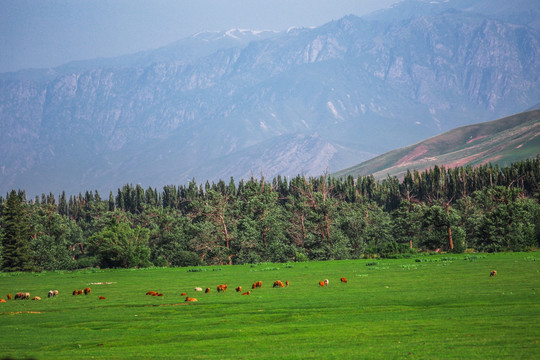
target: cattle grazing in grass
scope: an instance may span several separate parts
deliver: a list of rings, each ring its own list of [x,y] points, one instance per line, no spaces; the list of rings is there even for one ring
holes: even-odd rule
[[[205,293],[210,293],[210,288],[206,288],[205,291]]]
[[[247,291],[247,292],[240,294],[243,295],[250,295],[251,293],[251,291]]]
[[[10,300],[12,299],[12,297],[10,293],[7,294],[7,299]]]
[[[15,300],[19,299],[23,300],[26,299],[30,299],[30,294],[28,293],[20,292],[15,295]]]
[[[279,280],[278,280],[274,282],[273,286],[274,288],[279,287],[283,288],[284,286],[283,282]]]
[[[49,297],[54,297],[58,295],[58,290],[51,290],[48,293],[48,297],[51,298]]]
[[[0,303],[6,303],[6,300],[4,299],[0,299]]]
[[[146,294],[146,295],[155,296],[156,292],[154,291],[148,291]]]
[[[289,287],[289,281],[287,280],[285,284],[286,284],[286,287]]]
[[[41,300],[41,298],[37,296],[36,296],[31,299],[33,300]]]
[[[188,302],[197,302],[198,300],[196,298],[186,297],[185,301]]]
[[[262,281],[258,281],[256,282],[252,285],[252,289],[259,288],[263,287],[262,286]]]
[[[319,281],[319,286],[324,287],[325,285],[324,281]]]
[[[85,289],[84,287],[84,291],[83,289],[85,295],[87,295],[91,293],[91,288],[87,287]]]
[[[182,291],[181,296],[187,296],[187,295],[184,291],[183,293]]]
[[[241,286],[237,286],[239,287],[235,288],[236,292],[241,292],[242,291],[242,287]]]
[[[326,278],[324,281],[325,286],[328,286],[329,282],[328,278],[327,280]]]
[[[196,287],[195,286],[194,291],[202,291],[204,290],[200,287]]]
[[[100,300],[104,300],[107,299],[103,296],[99,296],[98,299]]]
[[[165,295],[162,293],[156,293],[158,294],[155,296],[161,297]]]
[[[495,270],[494,270],[490,272],[490,277],[496,276],[497,275],[497,271]]]
[[[217,286],[217,291],[220,292],[226,291],[228,286],[227,284],[222,284]]]
[[[84,292],[84,290],[80,289],[82,290],[78,290],[78,295],[82,295]]]
[[[341,277],[341,279],[340,279],[342,283],[347,283],[348,282],[346,278],[345,277]]]

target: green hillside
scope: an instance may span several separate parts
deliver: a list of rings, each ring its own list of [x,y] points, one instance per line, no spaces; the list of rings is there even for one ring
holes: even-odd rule
[[[476,166],[490,162],[494,164],[504,165],[534,157],[540,153],[540,110],[536,109],[497,120],[458,128],[415,144],[389,152],[355,166],[336,172],[334,176],[339,177],[351,175],[355,177],[360,176],[372,175],[377,179],[384,179],[387,175],[401,177],[406,173],[407,169],[416,169],[420,171],[430,168],[435,165],[448,167],[469,166]]]

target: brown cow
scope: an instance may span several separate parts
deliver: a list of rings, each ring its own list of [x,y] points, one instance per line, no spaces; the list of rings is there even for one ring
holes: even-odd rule
[[[187,295],[184,291],[183,293],[182,291],[181,296],[187,296]]]
[[[7,294],[7,299],[10,300],[12,299],[12,297],[10,293]]]
[[[218,285],[217,290],[219,292],[226,291],[228,286],[226,285],[228,284],[220,284],[222,285]]]
[[[84,292],[84,290],[78,290],[78,295],[82,295]]]
[[[319,281],[319,286],[324,287],[325,285],[324,281]]]
[[[286,283],[286,287],[289,287],[289,282],[287,279]]]
[[[247,291],[247,292],[240,294],[243,295],[250,295],[251,293],[251,291]]]
[[[345,277],[341,277],[341,282],[343,283],[347,283],[348,282],[346,278]]]
[[[76,296],[74,295],[78,295],[78,290],[74,290],[72,294],[72,295]]]
[[[497,271],[495,270],[494,270],[490,272],[490,277],[496,276],[497,275]]]
[[[273,287],[276,288],[274,287],[279,287],[283,288],[284,286],[283,282],[279,280],[278,280],[274,282]]]
[[[185,301],[188,302],[196,302],[199,301],[195,298],[186,297]]]
[[[210,293],[210,288],[206,288],[205,293]]]
[[[28,293],[20,292],[16,294],[14,299],[16,300],[18,299],[25,300],[23,299],[28,299],[30,298],[30,294]]]
[[[156,292],[154,291],[149,291],[145,294],[148,295],[155,296]]]
[[[6,300],[4,299],[0,299],[0,303],[6,303]]]
[[[83,289],[85,295],[87,295],[91,293],[91,288],[87,287],[85,289],[84,287],[84,291]]]
[[[54,297],[58,295],[58,290],[51,290],[48,293],[48,297],[51,298],[49,297]]]
[[[259,288],[263,287],[262,286],[262,281],[258,281],[256,282],[252,285],[252,289]]]
[[[31,299],[33,300],[41,300],[41,298],[37,296],[36,296]]]
[[[101,300],[105,300],[106,298],[102,296],[99,296],[98,299]]]
[[[237,286],[239,287],[235,288],[236,292],[241,292],[242,291],[242,287],[241,286]]]

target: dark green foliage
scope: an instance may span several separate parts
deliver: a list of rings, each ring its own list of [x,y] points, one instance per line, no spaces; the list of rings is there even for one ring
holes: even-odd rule
[[[123,268],[138,267],[145,267],[150,266],[150,250],[148,246],[149,230],[140,227],[132,228],[126,222],[118,222],[114,217],[110,224],[100,232],[92,236],[89,240],[91,251],[96,254],[101,267]]]
[[[186,186],[167,185],[161,193],[157,189],[126,185],[104,200],[95,192],[73,195],[67,200],[64,191],[56,200],[51,193],[27,203],[25,191],[12,191],[5,200],[0,198],[0,237],[2,244],[0,255],[5,271],[68,269],[86,267],[196,266],[202,264],[236,264],[317,260],[335,260],[377,257],[406,257],[419,251],[443,251],[461,253],[468,249],[480,251],[522,251],[540,246],[540,157],[501,168],[489,165],[451,169],[439,167],[420,173],[416,171],[406,173],[402,181],[390,177],[379,183],[372,177],[336,179],[326,175],[315,178],[296,177],[289,179],[278,177],[269,182],[252,178],[248,180],[198,184],[193,180]]]
[[[82,231],[73,220],[59,214],[53,205],[43,205],[31,209],[32,237],[31,244],[32,256],[34,260],[34,264],[37,270],[73,269],[77,267],[75,259],[84,243]]]
[[[3,223],[4,230],[2,238],[2,256],[3,260],[2,267],[2,271],[30,271],[34,269],[33,262],[31,257],[30,242],[30,228],[22,201],[25,198],[13,190],[9,195],[3,212],[4,224]]]

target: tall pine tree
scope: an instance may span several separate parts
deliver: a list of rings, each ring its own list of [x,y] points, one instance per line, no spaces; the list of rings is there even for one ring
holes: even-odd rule
[[[31,257],[30,240],[29,225],[24,213],[23,206],[17,192],[13,190],[10,194],[7,200],[6,206],[4,210],[5,228],[4,236],[2,240],[3,250],[3,262],[2,271],[31,271],[33,268],[33,262]]]

